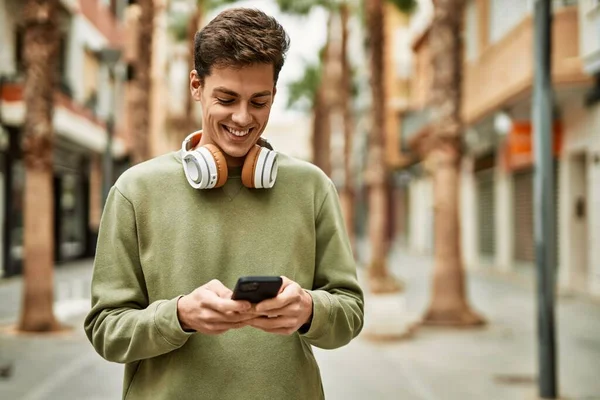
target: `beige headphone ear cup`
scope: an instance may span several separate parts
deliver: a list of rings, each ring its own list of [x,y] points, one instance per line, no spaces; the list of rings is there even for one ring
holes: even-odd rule
[[[211,144],[207,144],[203,146],[212,154],[215,161],[217,168],[217,173],[218,175],[217,182],[214,187],[217,188],[223,186],[226,182],[228,177],[228,173],[227,164],[224,156],[220,150],[215,146]]]
[[[255,188],[254,175],[255,177],[255,170],[261,148],[259,145],[254,145],[247,154],[244,163],[242,171],[242,183],[245,187],[250,188]]]

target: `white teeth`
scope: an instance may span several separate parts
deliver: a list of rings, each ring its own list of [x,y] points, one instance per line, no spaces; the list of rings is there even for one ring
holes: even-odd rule
[[[242,131],[238,131],[226,126],[226,128],[228,131],[236,136],[241,137],[245,136],[249,133],[250,129]]]

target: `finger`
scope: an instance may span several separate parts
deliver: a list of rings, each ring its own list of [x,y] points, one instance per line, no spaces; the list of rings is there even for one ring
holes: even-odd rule
[[[237,312],[232,312],[223,314],[224,320],[231,323],[235,323],[244,322],[256,318],[256,315],[251,313],[241,312],[243,313]]]
[[[244,301],[238,301],[222,298],[215,294],[217,293],[212,292],[212,295],[209,294],[204,297],[203,302],[206,307],[224,314],[228,312],[242,312],[250,310],[251,306],[250,302]],[[211,293],[210,291],[207,292]]]
[[[230,299],[233,293],[230,289],[223,285],[219,280],[215,279],[214,279],[208,283],[206,287],[210,290],[217,294],[219,297],[223,298]]]
[[[300,299],[299,291],[299,287],[296,283],[296,285],[289,285],[276,297],[272,299],[265,300],[259,303],[256,307],[256,311],[260,313],[268,312],[269,311],[283,308],[291,303]]]
[[[204,321],[211,323],[236,323],[245,321],[256,317],[256,315],[248,313],[228,312],[224,313],[207,308],[205,308],[201,313],[200,318]]]
[[[298,316],[301,312],[301,305],[297,302],[293,302],[288,304],[283,307],[275,309],[271,309],[257,314],[262,316],[266,316],[271,318],[276,317],[294,317]]]
[[[287,287],[295,282],[288,278],[284,276],[281,276],[282,280],[282,284],[278,293],[279,294],[283,292]]]

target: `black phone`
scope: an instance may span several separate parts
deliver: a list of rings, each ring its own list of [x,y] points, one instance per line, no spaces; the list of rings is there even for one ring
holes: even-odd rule
[[[282,278],[279,276],[247,276],[245,277],[240,277],[236,284],[232,298],[234,300],[244,300],[254,304],[258,303],[264,300],[276,297],[282,285]]]

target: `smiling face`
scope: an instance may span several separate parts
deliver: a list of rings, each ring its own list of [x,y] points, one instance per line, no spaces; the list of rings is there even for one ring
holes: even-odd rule
[[[190,74],[190,82],[192,97],[197,101],[201,101],[203,116],[203,133],[200,145],[213,144],[220,148],[225,156],[229,166],[239,166],[243,164],[245,155],[259,139],[267,124],[276,90],[274,83],[273,65],[269,64],[255,64],[239,68],[230,67],[218,68],[213,68],[211,74],[205,77],[203,85],[195,70]]]

